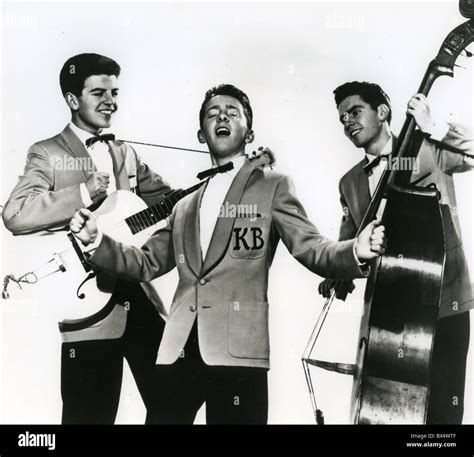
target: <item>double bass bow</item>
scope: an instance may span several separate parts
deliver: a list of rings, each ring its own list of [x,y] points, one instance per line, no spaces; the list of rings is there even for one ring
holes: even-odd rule
[[[334,289],[324,305],[302,356],[302,361],[316,422],[320,424],[324,423],[323,412],[318,409],[310,369],[310,365],[353,376],[353,385],[351,397],[351,422],[361,424],[422,424],[426,422],[430,393],[430,373],[432,352],[445,272],[452,261],[452,253],[449,249],[452,224],[440,202],[440,195],[435,183],[427,187],[418,187],[410,182],[410,171],[387,168],[383,172],[356,236],[382,211],[382,222],[386,229],[388,244],[385,254],[372,265],[372,273],[367,283],[364,301],[365,313],[361,320],[356,361],[353,365],[312,359],[311,355],[335,296]],[[474,39],[474,1],[461,0],[459,6],[461,14],[469,20],[453,29],[444,40],[437,55],[430,63],[417,92],[427,96],[439,76],[453,76],[455,63],[458,57]],[[392,153],[392,158],[415,158],[420,148],[422,137],[415,134],[416,122],[408,114]]]

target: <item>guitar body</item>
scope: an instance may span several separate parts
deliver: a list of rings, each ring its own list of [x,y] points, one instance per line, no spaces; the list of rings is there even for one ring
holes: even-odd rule
[[[58,321],[85,318],[101,310],[109,301],[114,289],[116,278],[100,272],[96,277],[81,284],[89,274],[84,267],[65,231],[57,232],[45,232],[12,238],[15,249],[11,254],[7,254],[9,271],[17,278],[30,272],[34,272],[38,278],[35,283],[33,274],[26,276],[31,283],[20,282],[20,284],[10,283],[8,290],[11,300],[28,301],[41,307],[49,307],[51,312]],[[98,226],[105,233],[117,241],[130,245],[140,247],[154,232],[167,225],[164,219],[134,235],[124,219],[147,208],[146,203],[136,195],[128,191],[118,190],[106,198],[99,208],[94,212],[98,218]],[[153,303],[161,302],[151,283],[141,283]],[[18,244],[24,255],[18,256]],[[29,265],[31,269],[25,270],[25,264]]]

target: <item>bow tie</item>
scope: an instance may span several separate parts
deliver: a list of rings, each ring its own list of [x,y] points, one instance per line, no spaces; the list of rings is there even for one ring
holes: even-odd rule
[[[379,154],[379,155],[375,157],[372,161],[366,164],[363,168],[364,171],[368,174],[378,165],[382,159],[388,160],[390,156],[390,154]]]
[[[115,135],[113,134],[104,134],[102,135],[96,135],[87,139],[85,143],[87,148],[99,141],[104,142],[110,141],[115,139]]]
[[[233,162],[229,162],[224,165],[216,167],[211,168],[203,171],[197,174],[197,179],[202,180],[209,177],[213,177],[215,175],[219,173],[224,173],[233,169],[234,167]]]

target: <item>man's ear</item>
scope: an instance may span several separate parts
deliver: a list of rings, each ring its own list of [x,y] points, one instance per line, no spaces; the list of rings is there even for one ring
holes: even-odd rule
[[[389,107],[385,104],[380,104],[377,109],[379,118],[382,121],[387,121],[389,113]]]
[[[201,144],[205,144],[206,143],[206,139],[201,129],[199,129],[197,133],[198,140]]]
[[[76,111],[79,109],[79,105],[77,96],[70,92],[67,92],[64,96],[65,100],[67,104],[71,110]]]
[[[247,133],[245,141],[248,145],[248,143],[252,143],[254,141],[255,135],[253,130],[249,130]]]

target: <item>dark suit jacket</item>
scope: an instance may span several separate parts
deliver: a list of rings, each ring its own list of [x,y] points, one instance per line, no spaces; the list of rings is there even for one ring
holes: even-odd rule
[[[3,220],[6,228],[16,235],[36,232],[55,227],[61,227],[67,225],[77,209],[83,207],[80,191],[80,187],[96,169],[84,145],[67,125],[62,132],[51,138],[36,143],[30,147],[24,172],[17,183],[4,207]],[[117,189],[130,190],[130,180],[135,181],[135,174],[137,185],[137,194],[149,204],[155,204],[169,188],[160,176],[151,171],[146,164],[142,163],[132,148],[118,141],[112,141],[108,143],[112,158]],[[63,333],[64,341],[71,341],[120,337],[125,329],[127,312],[121,304],[117,304],[108,316],[90,327],[82,330]]]
[[[458,125],[451,124],[448,132],[441,142],[435,142],[424,138],[418,154],[420,168],[416,173],[412,172],[410,182],[415,182],[425,177],[415,185],[423,187],[435,183],[441,195],[440,201],[445,221],[445,229],[452,231],[451,243],[447,248],[447,257],[439,317],[450,315],[469,310],[473,307],[472,292],[467,262],[463,251],[461,233],[458,216],[453,176],[454,173],[467,171],[471,168],[464,160],[463,156],[452,151],[452,149],[473,154],[474,142],[465,129]],[[340,199],[343,209],[343,215],[340,228],[339,239],[344,240],[354,237],[368,207],[370,200],[368,177],[363,168],[366,163],[365,157],[346,173],[339,182]]]
[[[179,272],[179,284],[173,300],[158,356],[158,364],[172,364],[179,358],[196,319],[201,354],[206,364],[213,365],[269,368],[268,301],[267,294],[269,270],[280,238],[295,258],[306,267],[319,275],[352,278],[363,276],[364,272],[359,267],[353,254],[353,240],[338,243],[324,238],[308,219],[288,177],[267,169],[256,168],[248,160],[238,172],[224,200],[224,208],[241,208],[241,212],[219,217],[205,259],[201,255],[199,229],[199,210],[204,188],[180,201],[175,207],[168,227],[158,232],[140,249],[125,246],[105,236],[90,260],[93,265],[132,280],[149,280],[160,275],[176,264]],[[245,208],[254,208],[255,204],[257,214],[245,214]]]

